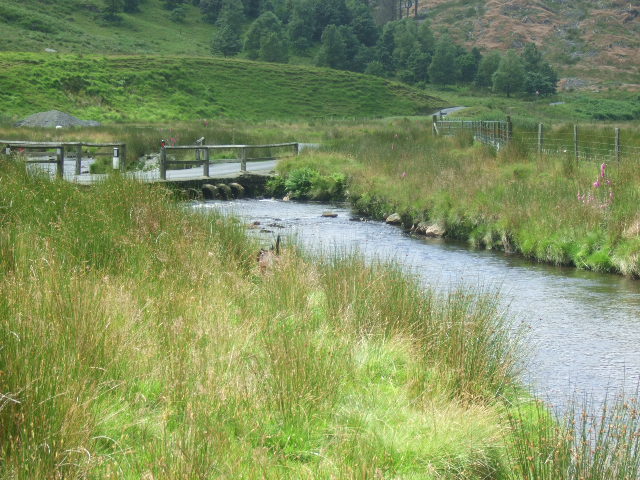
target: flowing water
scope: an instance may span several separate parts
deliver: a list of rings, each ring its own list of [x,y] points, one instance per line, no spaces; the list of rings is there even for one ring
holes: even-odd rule
[[[366,257],[397,261],[409,271],[417,274],[424,284],[444,292],[460,284],[498,292],[517,322],[524,323],[528,358],[525,379],[539,395],[560,406],[573,395],[590,397],[598,403],[607,395],[635,389],[640,379],[640,281],[627,279],[620,276],[581,271],[533,263],[518,256],[496,252],[468,249],[464,245],[409,236],[399,228],[373,221],[354,221],[350,210],[326,205],[265,200],[242,200],[233,202],[209,202],[196,205],[197,209],[214,209],[235,215],[249,222],[259,222],[265,243],[274,241],[277,233],[285,237],[294,236],[305,249],[319,253],[337,250],[341,252],[357,251]],[[334,219],[321,216],[327,209],[337,214]]]

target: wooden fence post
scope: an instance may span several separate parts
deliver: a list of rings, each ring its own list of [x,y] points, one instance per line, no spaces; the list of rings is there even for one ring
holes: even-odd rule
[[[160,163],[159,167],[160,173],[160,177],[162,180],[166,180],[166,168],[167,156],[166,149],[163,145],[161,148]]]
[[[210,176],[209,169],[209,164],[210,158],[209,149],[205,147],[204,152],[203,175],[204,177],[208,177]]]
[[[240,149],[241,157],[241,172],[245,172],[247,171],[247,167],[246,163],[247,159],[247,154],[245,146]]]
[[[544,127],[542,123],[538,123],[538,139],[537,146],[538,154],[541,155],[543,150],[544,144]]]
[[[299,155],[300,148],[299,147],[299,143],[296,142],[294,145],[294,154],[295,156]]]
[[[507,133],[506,131],[507,136],[506,141],[509,142],[511,141],[513,134],[513,125],[510,116],[507,116]]]
[[[80,175],[81,173],[81,169],[82,149],[82,144],[80,144],[76,146],[76,156],[75,171],[75,175]]]
[[[127,151],[126,144],[122,143],[124,144],[120,144],[120,170],[124,172],[125,170],[126,172]]]
[[[578,125],[574,125],[574,148],[575,158],[577,162],[579,159],[579,146],[578,129]]]
[[[56,160],[56,174],[58,178],[63,178],[64,170],[64,147],[60,146],[61,147],[57,147]]]
[[[616,160],[619,162],[621,158],[621,151],[620,132],[620,128],[615,127],[615,152]]]
[[[432,115],[432,132],[434,135],[438,135],[437,123],[438,119],[437,115]]]

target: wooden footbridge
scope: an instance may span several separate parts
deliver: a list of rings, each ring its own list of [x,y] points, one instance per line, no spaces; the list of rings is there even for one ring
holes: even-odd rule
[[[187,188],[199,188],[208,183],[217,184],[241,183],[253,184],[266,182],[279,159],[298,155],[301,149],[318,146],[295,142],[253,145],[209,145],[204,142],[204,138],[200,138],[192,145],[162,145],[159,153],[151,156],[157,163],[153,168],[140,171],[127,171],[127,145],[121,142],[105,143],[73,142],[41,142],[10,140],[0,140],[0,145],[6,155],[17,154],[23,156],[27,164],[38,164],[53,175],[76,183],[89,184],[105,179],[105,174],[91,174],[83,170],[83,160],[85,165],[93,160],[85,155],[88,148],[102,150],[93,155],[107,155],[113,157],[112,170],[147,183],[165,183]],[[257,179],[248,177],[262,177]]]

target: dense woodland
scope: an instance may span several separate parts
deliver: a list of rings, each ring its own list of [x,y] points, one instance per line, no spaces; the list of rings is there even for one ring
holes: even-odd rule
[[[506,94],[546,95],[555,93],[558,75],[533,43],[526,44],[522,51],[482,51],[477,47],[469,49],[454,43],[446,31],[434,32],[423,12],[425,6],[415,0],[161,0],[171,19],[178,23],[184,19],[188,4],[199,7],[203,21],[212,25],[211,54],[218,56],[237,56],[269,62],[310,61],[319,66],[365,73],[419,85],[430,83],[439,85],[468,84]],[[105,0],[102,17],[108,22],[118,22],[120,12],[144,14],[146,0]]]

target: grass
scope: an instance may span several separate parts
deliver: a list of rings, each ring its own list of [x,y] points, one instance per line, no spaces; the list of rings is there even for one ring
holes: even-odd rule
[[[389,123],[350,124],[325,135],[325,150],[285,161],[279,167],[284,177],[297,169],[315,169],[328,176],[327,166],[347,176],[346,191],[351,202],[358,211],[381,219],[395,212],[400,214],[406,229],[421,222],[441,225],[448,237],[468,241],[472,247],[501,249],[510,252],[519,252],[530,258],[559,265],[569,264],[598,271],[614,271],[633,276],[640,275],[637,201],[640,179],[633,154],[626,154],[620,163],[609,162],[606,179],[601,179],[602,187],[592,186],[600,174],[599,163],[585,162],[576,163],[570,154],[537,156],[526,143],[526,133],[519,133],[516,125],[515,141],[497,154],[490,148],[474,144],[470,135],[452,138],[434,137],[425,133],[431,128],[428,120],[396,119]],[[622,131],[629,152],[637,149],[638,129],[628,129]],[[598,126],[581,127],[584,137],[597,140],[609,130]],[[562,139],[569,127],[559,125],[549,132],[549,143],[554,138]]]
[[[286,120],[352,116],[363,117],[426,113],[438,108],[439,101],[416,89],[380,78],[347,72],[310,67],[263,63],[234,59],[174,56],[108,56],[62,54],[6,53],[0,53],[1,76],[0,110],[10,112],[15,119],[44,110],[59,109],[83,118],[112,122],[160,122],[220,118],[241,119],[247,121]]]
[[[138,13],[121,13],[121,22],[104,22],[100,13],[104,3],[98,0],[79,2],[71,0],[62,0],[52,3],[30,0],[15,1],[1,0],[0,5],[0,23],[5,34],[0,41],[0,51],[25,51],[42,52],[46,47],[65,53],[138,54],[188,55],[208,55],[214,27],[202,21],[200,10],[189,2],[185,5],[186,19],[178,24],[170,19],[170,12],[163,8],[160,0],[146,0]]]
[[[380,264],[368,265],[353,256],[308,260],[289,246],[274,268],[263,274],[254,259],[259,246],[244,233],[244,226],[232,219],[191,213],[165,190],[115,178],[88,190],[70,184],[30,175],[4,158],[0,164],[0,336],[3,349],[0,359],[0,476],[7,478],[197,478],[224,477],[331,478],[499,478],[506,475],[502,447],[505,432],[499,417],[499,399],[517,383],[517,353],[492,295],[459,291],[443,297],[424,291],[394,267]]]

